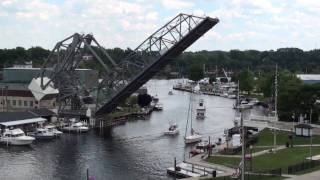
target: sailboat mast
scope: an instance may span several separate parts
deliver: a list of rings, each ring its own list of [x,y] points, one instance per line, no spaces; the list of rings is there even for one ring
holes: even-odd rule
[[[239,100],[240,96],[240,90],[239,85],[239,81],[238,79],[237,89],[238,87],[237,96],[237,107],[239,107],[239,105],[240,101],[239,103],[240,99]]]
[[[183,137],[186,137],[188,129],[188,123],[189,125],[188,121],[189,123],[189,119],[191,104],[192,94],[191,92],[189,99],[189,103],[187,116],[187,120],[185,132],[185,136]]]
[[[191,126],[191,134],[193,131],[192,121],[193,117],[192,119],[193,113],[193,91],[194,89],[192,84],[191,100],[190,105],[191,103],[191,109],[190,113],[191,117],[190,115],[190,121],[191,123],[190,122]]]

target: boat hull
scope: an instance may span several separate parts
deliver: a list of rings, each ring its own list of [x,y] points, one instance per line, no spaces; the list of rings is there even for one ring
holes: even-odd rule
[[[53,135],[35,135],[37,136],[33,136],[38,140],[50,140],[54,139],[55,136]]]
[[[4,144],[19,146],[23,146],[30,145],[33,143],[34,139],[23,140],[17,139],[1,139],[1,142]]]
[[[165,131],[164,134],[167,135],[174,135],[179,134],[179,130],[175,130],[173,131]]]
[[[185,143],[188,144],[199,142],[202,140],[202,136],[198,135],[193,135],[185,137]]]
[[[80,133],[85,133],[89,131],[89,128],[82,128],[80,129],[76,128],[72,128],[66,127],[62,129],[64,132]]]

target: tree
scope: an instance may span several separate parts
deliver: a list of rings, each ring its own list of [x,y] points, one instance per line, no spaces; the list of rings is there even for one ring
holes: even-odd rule
[[[262,92],[265,98],[266,97],[271,97],[271,95],[272,87],[271,89],[274,79],[274,74],[272,73],[264,73],[264,74],[260,76],[256,82],[257,86],[256,85],[257,89],[258,92]]]
[[[296,75],[291,73],[287,71],[283,71],[279,73],[278,94],[278,112],[280,119],[286,121],[290,120],[293,113],[300,113],[300,105],[301,103],[298,96],[301,89],[302,82],[296,76]]]
[[[189,69],[188,73],[188,77],[190,80],[197,81],[201,80],[204,76],[203,70],[201,65],[197,64],[193,64]]]
[[[151,101],[152,101],[152,97],[150,95],[146,94],[139,94],[138,97],[138,104],[140,107],[144,107],[150,105]]]
[[[254,76],[252,72],[250,70],[246,69],[246,70],[241,71],[238,76],[237,78],[239,82],[239,87],[241,91],[247,91],[250,95],[250,93],[253,89],[254,85]]]
[[[127,100],[127,105],[128,103],[130,107],[132,107],[138,103],[138,97],[136,96],[129,96],[131,97],[127,98],[126,102]]]

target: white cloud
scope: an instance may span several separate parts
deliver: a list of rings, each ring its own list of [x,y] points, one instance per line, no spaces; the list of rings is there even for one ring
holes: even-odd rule
[[[183,0],[161,0],[162,5],[166,8],[169,9],[175,10],[180,9],[185,9],[194,7],[196,5],[192,2],[191,2]]]
[[[76,32],[93,33],[102,45],[109,47],[134,48],[153,32],[180,12],[189,12],[197,16],[207,15],[220,18],[220,22],[193,46],[191,50],[212,49],[250,48],[275,49],[284,46],[292,46],[297,45],[304,49],[312,48],[318,40],[320,25],[320,5],[317,0],[284,0],[280,1],[274,0],[233,0],[229,1],[203,0],[158,0],[154,1],[140,0],[95,0],[93,4],[91,0],[65,0],[59,3],[53,1],[33,0],[0,0],[0,19],[1,25],[0,32],[11,41],[0,41],[0,48],[9,48],[19,46],[28,47],[38,45],[51,49],[55,43]]]
[[[16,1],[15,4],[15,5],[19,7],[19,11],[15,13],[16,17],[25,19],[36,18],[43,20],[47,20],[52,17],[56,16],[60,14],[60,10],[59,10],[58,6],[52,4],[48,4],[40,1],[41,0],[31,0],[29,1],[20,2]]]

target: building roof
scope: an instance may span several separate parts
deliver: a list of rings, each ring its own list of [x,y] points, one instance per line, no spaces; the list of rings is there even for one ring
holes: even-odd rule
[[[311,125],[307,124],[299,124],[294,126],[296,127],[294,128],[300,128],[309,129],[313,129],[313,127]]]
[[[37,109],[32,109],[28,111],[36,115],[41,117],[48,116],[55,116],[56,114],[56,113],[46,108],[41,108]]]
[[[0,112],[0,123],[5,122],[21,120],[36,118],[40,117],[30,112]]]
[[[28,119],[20,120],[19,120],[4,122],[0,122],[0,125],[7,126],[12,126],[26,124],[41,122],[47,121],[46,120],[46,119],[39,117],[35,118]]]
[[[33,123],[46,121],[46,119],[42,118],[35,114],[31,112],[0,112],[0,125],[9,126],[11,126],[23,124]]]
[[[304,81],[320,81],[320,74],[297,74],[297,77]]]
[[[4,95],[7,96],[23,97],[34,97],[31,91],[27,89],[25,90],[14,90],[10,89],[8,90],[4,90]],[[42,100],[50,100],[56,98],[57,95],[55,94],[47,94],[49,95],[45,95]]]

